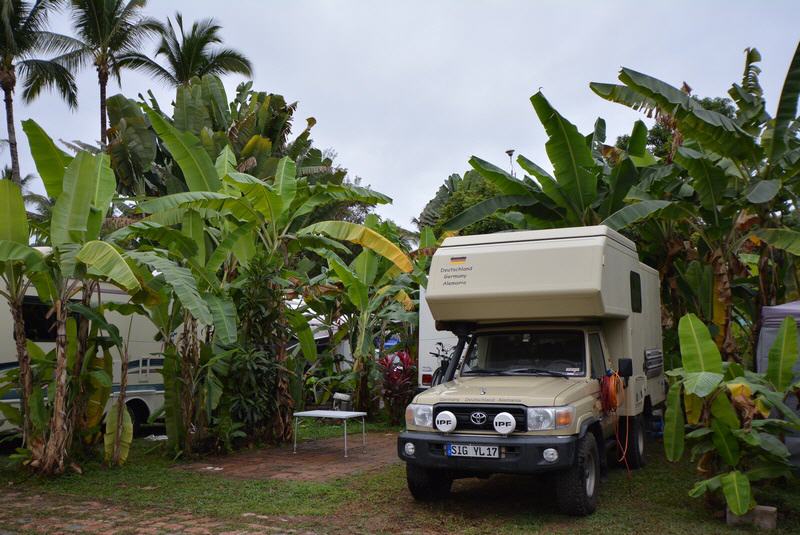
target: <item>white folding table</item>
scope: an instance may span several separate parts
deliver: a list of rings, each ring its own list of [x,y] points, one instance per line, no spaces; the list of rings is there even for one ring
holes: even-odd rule
[[[299,418],[304,417],[330,419],[340,419],[344,421],[344,457],[348,458],[347,433],[347,419],[360,418],[362,426],[362,445],[364,453],[366,452],[365,417],[368,413],[364,412],[325,410],[311,410],[311,411],[294,412],[295,422],[294,442],[293,453],[297,452],[297,427]]]

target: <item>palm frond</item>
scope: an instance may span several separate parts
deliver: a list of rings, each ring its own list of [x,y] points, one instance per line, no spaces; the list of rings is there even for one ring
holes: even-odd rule
[[[56,61],[29,59],[17,63],[17,69],[24,78],[22,98],[26,102],[30,102],[40,95],[42,89],[54,89],[67,103],[71,109],[77,108],[77,87],[73,76],[70,71]]]
[[[117,65],[121,68],[125,68],[142,71],[167,84],[173,86],[178,85],[178,82],[172,74],[166,69],[160,65],[151,58],[143,54],[135,53],[128,53],[117,58]]]
[[[235,73],[242,74],[246,76],[252,76],[252,65],[249,59],[239,52],[232,49],[222,49],[213,52],[208,56],[207,61],[206,74],[216,74]]]

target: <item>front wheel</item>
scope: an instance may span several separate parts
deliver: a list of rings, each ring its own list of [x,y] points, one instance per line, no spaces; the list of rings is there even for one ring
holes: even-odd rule
[[[575,464],[565,471],[555,476],[558,504],[562,513],[574,516],[585,516],[594,512],[596,508],[596,496],[599,482],[600,464],[597,443],[592,433],[588,433],[577,442],[577,452]]]
[[[631,469],[637,469],[642,468],[645,464],[645,440],[644,419],[642,414],[634,417],[626,417],[620,416],[619,429],[619,442],[624,451],[619,451],[619,459]]]
[[[407,463],[406,466],[408,488],[414,498],[418,501],[433,501],[443,499],[449,496],[453,480],[445,474],[439,471],[424,468],[411,464]]]

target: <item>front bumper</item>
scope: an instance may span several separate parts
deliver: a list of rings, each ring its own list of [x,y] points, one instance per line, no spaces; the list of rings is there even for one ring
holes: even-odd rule
[[[398,440],[398,454],[401,459],[409,463],[423,467],[470,474],[487,474],[498,473],[531,474],[564,469],[574,464],[577,436],[531,436],[527,435],[503,437],[490,435],[448,435],[432,432],[413,432],[407,431],[400,434]],[[500,458],[449,457],[445,455],[445,444],[468,444],[500,447]],[[541,453],[548,448],[555,448],[558,452],[558,459],[554,462],[546,462]],[[404,447],[407,442],[412,442],[415,447],[415,454],[411,457],[405,453]]]

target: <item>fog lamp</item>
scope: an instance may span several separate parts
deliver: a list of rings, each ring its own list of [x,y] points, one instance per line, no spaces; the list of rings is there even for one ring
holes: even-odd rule
[[[414,456],[415,452],[415,448],[414,444],[410,442],[406,442],[404,446],[404,451],[406,455],[410,456]]]
[[[550,463],[556,462],[558,459],[558,451],[553,448],[546,448],[542,453],[544,460]]]

